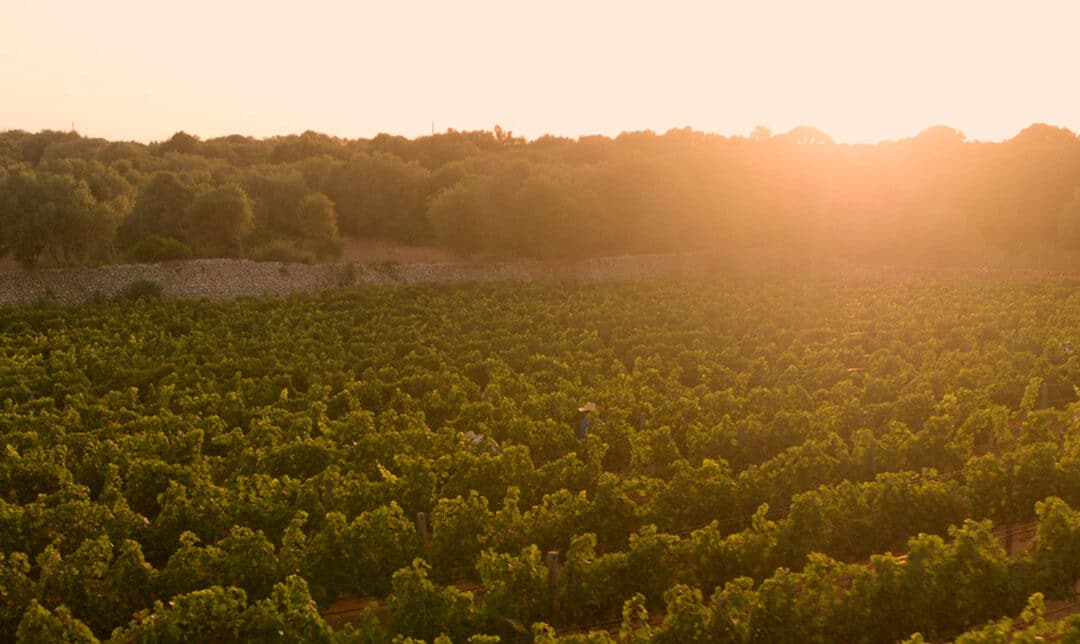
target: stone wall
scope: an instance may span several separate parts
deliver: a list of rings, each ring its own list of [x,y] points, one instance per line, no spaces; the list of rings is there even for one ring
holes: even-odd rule
[[[166,297],[189,298],[228,298],[246,295],[287,295],[369,284],[412,284],[440,282],[530,281],[539,280],[631,280],[648,278],[705,275],[727,267],[726,260],[714,254],[628,256],[554,262],[518,261],[503,263],[394,264],[336,264],[312,265],[218,259],[73,269],[54,269],[0,273],[0,303],[22,303],[43,300],[76,303],[116,295],[135,282],[148,281],[158,285]]]
[[[501,263],[388,263],[311,265],[217,259],[151,264],[118,265],[93,268],[0,272],[0,304],[33,302],[43,300],[77,303],[116,295],[135,282],[148,281],[158,285],[166,297],[222,299],[248,295],[281,295],[316,292],[359,285],[405,285],[425,283],[511,281],[637,280],[659,278],[726,276],[840,277],[902,279],[932,277],[998,279],[1026,279],[1052,277],[1080,280],[1080,274],[1043,271],[1014,271],[984,268],[944,268],[855,264],[806,256],[799,257],[767,251],[748,250],[732,253],[699,253],[621,256],[568,261],[516,261]]]

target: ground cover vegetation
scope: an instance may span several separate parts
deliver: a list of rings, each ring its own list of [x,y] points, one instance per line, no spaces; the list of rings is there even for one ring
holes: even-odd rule
[[[295,261],[331,261],[340,251],[343,238],[377,238],[449,249],[464,255],[491,258],[566,258],[622,254],[763,248],[872,262],[1080,269],[1080,139],[1068,130],[1036,123],[1003,143],[970,142],[948,127],[933,127],[909,139],[872,145],[839,145],[818,129],[803,127],[777,136],[761,128],[749,137],[724,137],[686,129],[570,139],[546,136],[529,142],[504,130],[444,133],[412,139],[383,134],[370,139],[345,140],[312,132],[266,139],[232,136],[205,140],[180,132],[161,143],[114,142],[55,131],[0,133],[0,250],[28,266],[58,266],[213,257]]]
[[[1080,571],[1080,294],[1074,281],[805,281],[712,279],[631,283],[472,285],[358,289],[314,296],[220,302],[129,298],[73,307],[45,304],[0,309],[0,640],[133,642],[263,640],[365,642],[398,640],[584,642],[889,642],[904,639],[986,641],[1080,633],[1080,623],[1047,619],[1044,601],[1069,598]],[[346,628],[331,629],[321,612],[342,596],[371,600]],[[1031,547],[1008,550],[996,528],[1033,524]],[[578,406],[594,400],[600,411],[584,440],[577,439]]]

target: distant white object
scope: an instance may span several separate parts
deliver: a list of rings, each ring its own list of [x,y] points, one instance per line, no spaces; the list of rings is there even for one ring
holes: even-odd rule
[[[492,439],[483,434],[479,434],[471,430],[460,433],[462,437],[476,448],[482,451],[486,450],[491,453],[496,454],[500,452],[498,444]]]
[[[597,412],[597,406],[595,402],[590,401],[586,403],[581,407],[580,407],[578,411],[584,413],[593,412]]]

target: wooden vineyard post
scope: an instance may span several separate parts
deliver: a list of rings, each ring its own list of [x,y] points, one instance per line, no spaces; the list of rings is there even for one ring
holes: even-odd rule
[[[551,613],[553,622],[557,622],[558,610],[558,599],[559,555],[558,551],[548,551],[546,558],[549,576],[549,588],[551,599]]]
[[[1009,472],[1009,483],[1007,521],[1006,525],[1007,529],[1005,537],[1005,551],[1010,557],[1013,553],[1013,534],[1014,528],[1012,522],[1018,514],[1012,509],[1015,507],[1014,498],[1015,492],[1016,470],[1015,463],[1010,463]]]
[[[420,511],[416,516],[416,527],[418,536],[421,544],[426,554],[428,547],[428,543],[429,539],[426,513]]]
[[[1040,406],[1041,409],[1045,409],[1049,408],[1049,388],[1048,384],[1044,381],[1041,385]]]

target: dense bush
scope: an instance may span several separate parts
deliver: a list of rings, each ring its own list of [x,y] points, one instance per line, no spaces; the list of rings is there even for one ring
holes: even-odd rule
[[[311,264],[315,262],[316,256],[295,243],[283,240],[274,240],[267,244],[256,248],[251,251],[251,258],[257,261],[295,263]]]
[[[151,280],[141,280],[131,282],[117,293],[116,298],[121,300],[138,301],[148,301],[158,299],[162,297],[163,291],[161,285]]]
[[[140,263],[153,263],[191,259],[194,255],[190,246],[176,239],[157,235],[152,235],[137,242],[126,251],[126,256],[130,261]]]

